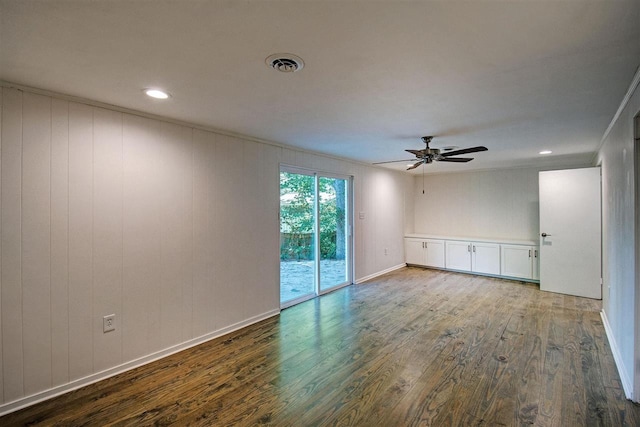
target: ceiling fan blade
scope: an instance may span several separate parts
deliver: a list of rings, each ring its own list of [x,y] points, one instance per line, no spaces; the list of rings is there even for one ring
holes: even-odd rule
[[[406,151],[413,154],[418,157],[420,157],[424,155],[425,154],[425,150],[414,150],[408,149],[404,151]]]
[[[407,170],[411,170],[416,168],[422,164],[423,162],[424,161],[421,161],[417,162],[413,165],[407,168]]]
[[[483,151],[488,151],[487,147],[481,146],[476,146],[478,147],[473,147],[464,149],[441,153],[441,157],[446,157],[458,155],[471,153]]]
[[[445,162],[456,162],[465,163],[470,161],[474,159],[472,158],[443,158],[438,161]]]
[[[404,160],[387,161],[371,163],[375,165],[378,164],[384,164],[388,163],[403,162],[411,162],[416,160],[414,159],[406,159]]]

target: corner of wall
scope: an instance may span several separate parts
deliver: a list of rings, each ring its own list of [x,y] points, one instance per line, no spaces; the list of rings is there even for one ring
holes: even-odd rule
[[[616,365],[618,370],[625,395],[629,400],[634,400],[634,394],[633,383],[627,374],[627,370],[624,363],[620,350],[612,330],[605,311],[601,310],[601,316],[605,330],[606,335],[609,342]]]

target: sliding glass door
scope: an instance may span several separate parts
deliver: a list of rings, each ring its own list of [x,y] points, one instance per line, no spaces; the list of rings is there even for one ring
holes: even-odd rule
[[[320,292],[343,284],[348,281],[348,273],[347,256],[349,252],[348,237],[348,179],[319,176],[319,229],[320,251],[319,255],[320,263]]]
[[[280,298],[282,308],[292,305],[328,291],[351,283],[351,210],[350,205],[351,181],[349,177],[332,176],[304,170],[282,167],[280,175]]]
[[[281,171],[280,176],[280,257],[281,261],[280,274],[280,297],[281,303],[305,300],[316,295],[316,270],[315,235],[314,231],[316,218],[315,175]]]

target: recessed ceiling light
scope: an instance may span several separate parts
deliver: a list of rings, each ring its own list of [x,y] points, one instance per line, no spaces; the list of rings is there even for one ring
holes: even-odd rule
[[[148,89],[144,89],[144,92],[147,96],[158,99],[166,99],[170,97],[170,96],[171,95],[164,91],[158,89],[146,88]]]
[[[539,154],[542,155],[547,155],[552,153],[552,151],[548,150],[542,150],[544,151],[540,151]]]

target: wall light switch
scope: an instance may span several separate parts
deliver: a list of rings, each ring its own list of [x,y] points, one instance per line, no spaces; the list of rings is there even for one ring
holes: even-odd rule
[[[360,213],[359,211],[359,218],[360,220],[364,220],[365,218],[365,212],[361,211]]]

